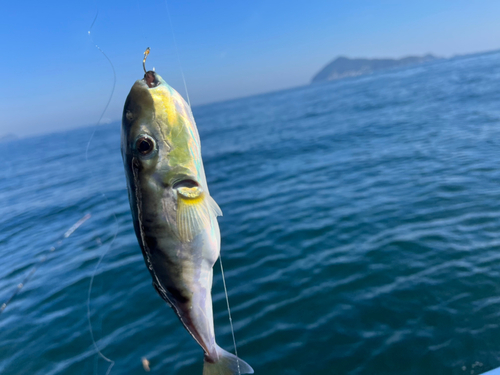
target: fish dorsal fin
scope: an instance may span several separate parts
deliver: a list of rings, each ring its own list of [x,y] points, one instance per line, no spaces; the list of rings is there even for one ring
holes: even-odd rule
[[[189,242],[198,234],[206,228],[211,226],[211,219],[217,216],[222,216],[222,212],[213,198],[200,187],[182,187],[176,190],[178,194],[177,215],[177,226],[180,237],[183,242]]]

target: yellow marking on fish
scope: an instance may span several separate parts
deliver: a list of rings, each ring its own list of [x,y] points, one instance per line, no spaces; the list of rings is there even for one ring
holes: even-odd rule
[[[150,89],[149,91],[153,99],[156,117],[156,122],[164,138],[173,148],[169,153],[170,165],[182,166],[199,176],[201,168],[201,156],[200,147],[194,124],[188,115],[187,105],[182,98],[176,91],[165,85],[163,85]]]
[[[166,117],[167,123],[171,126],[182,125],[185,123],[189,123],[189,117],[185,109],[183,98],[174,90],[170,91],[166,86],[161,85],[150,90],[153,99],[155,104],[155,110],[157,117],[164,118]],[[183,121],[178,121],[178,115],[182,118]]]
[[[150,92],[155,104],[155,108],[156,116],[162,119],[166,119],[169,125],[176,125],[176,107],[172,96],[168,89],[162,85],[157,87],[150,90]]]

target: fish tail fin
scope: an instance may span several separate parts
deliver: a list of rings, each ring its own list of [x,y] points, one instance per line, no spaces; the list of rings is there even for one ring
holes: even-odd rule
[[[254,370],[246,362],[232,354],[217,346],[217,350],[219,357],[216,362],[212,362],[205,358],[203,370],[203,375],[230,375],[249,374],[253,374]]]

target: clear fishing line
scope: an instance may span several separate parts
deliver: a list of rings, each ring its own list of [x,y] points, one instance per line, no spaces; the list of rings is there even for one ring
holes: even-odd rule
[[[222,279],[225,293],[226,300],[229,319],[232,336],[235,352],[235,356],[237,357],[238,373],[240,375],[241,375],[239,362],[239,358],[237,352],[237,347],[236,343],[235,336],[232,319],[228,295],[223,267],[222,262],[221,254],[219,252],[219,263],[220,263]]]
[[[42,256],[40,260],[35,264],[31,270],[17,286],[15,290],[11,295],[0,307],[0,314],[5,310],[11,301],[12,301],[31,278],[36,271],[41,265],[46,260],[50,253],[54,252],[62,243],[68,237],[86,221],[92,216],[90,214],[86,214],[68,229],[63,235],[61,239],[56,242],[56,244],[46,251],[46,254]]]
[[[190,109],[191,107],[190,100],[189,96],[186,82],[183,70],[179,52],[172,23],[168,5],[168,0],[165,0],[166,9],[169,21],[171,31],[173,39],[176,52],[176,54],[179,66],[183,81],[187,99]]]
[[[99,348],[96,343],[93,331],[91,319],[91,311],[90,307],[91,293],[95,276],[102,261],[111,248],[117,236],[118,230],[118,222],[115,212],[111,211],[116,225],[113,237],[107,248],[105,250],[100,257],[94,269],[90,280],[87,298],[87,318],[92,342],[96,352],[101,358],[110,364],[105,375],[109,375],[115,363],[115,362],[104,355]],[[87,144],[85,156],[87,165],[89,164],[88,157],[88,153],[91,142],[95,134],[96,130],[109,106],[110,103],[113,96],[116,85],[116,74],[114,66],[110,59],[104,52],[93,40],[91,33],[91,31],[97,19],[99,13],[98,11],[88,31],[89,37],[93,44],[106,59],[109,63],[113,72],[113,82],[112,89],[107,102],[96,124]],[[109,207],[110,203],[106,195],[103,192],[102,195]],[[92,176],[95,177],[94,175],[93,168],[90,169]]]

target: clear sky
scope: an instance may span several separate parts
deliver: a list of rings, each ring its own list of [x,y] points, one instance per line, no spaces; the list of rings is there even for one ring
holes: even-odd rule
[[[135,80],[142,78],[142,57],[146,46],[151,48],[147,68],[155,67],[157,72],[185,97],[185,92],[179,65],[183,69],[192,106],[307,84],[318,70],[339,55],[351,57],[396,57],[429,53],[444,56],[500,49],[500,0],[420,0],[416,1],[390,0],[326,0],[322,1],[224,0],[167,0],[171,18],[170,23],[165,0],[107,0],[21,1],[7,1],[2,4],[0,31],[2,85],[0,89],[0,108],[2,115],[0,134],[12,133],[22,136],[87,125],[95,124],[107,101],[112,88],[113,74],[109,63],[95,47],[95,42],[106,53],[114,65],[117,78],[115,92],[108,110],[104,116],[105,123],[120,119],[124,100]],[[88,31],[97,12],[98,16],[91,32],[94,43],[88,36]],[[172,29],[177,42],[178,53],[173,42]]]

